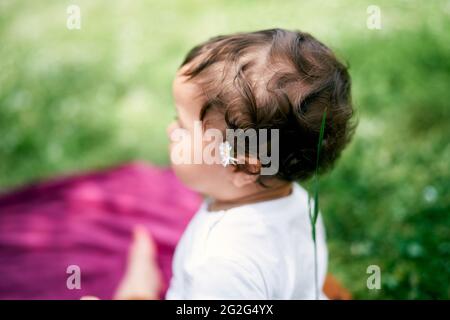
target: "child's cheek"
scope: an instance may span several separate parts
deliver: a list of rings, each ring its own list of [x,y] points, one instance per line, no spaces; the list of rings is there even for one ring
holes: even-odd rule
[[[190,163],[191,153],[192,153],[191,148],[191,137],[188,130],[184,129],[178,127],[171,131],[169,135],[169,155],[172,165],[186,165]]]

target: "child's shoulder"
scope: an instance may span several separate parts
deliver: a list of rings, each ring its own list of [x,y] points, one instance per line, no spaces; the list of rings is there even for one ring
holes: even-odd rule
[[[264,238],[262,237],[268,233],[268,227],[267,223],[263,218],[258,210],[252,206],[245,206],[234,210],[230,210],[222,214],[222,215],[215,224],[211,227],[208,238],[208,242],[215,244],[227,243],[229,245],[236,243],[244,244],[252,239]]]
[[[308,194],[300,185],[294,184],[293,192],[289,196],[271,201],[238,207],[224,212],[220,216],[210,228],[207,240],[207,247],[214,251],[220,249],[220,250],[240,253],[255,252],[271,250],[278,251],[280,246],[284,246],[282,242],[289,240],[286,231],[292,224],[299,225],[309,225],[309,218],[307,214],[307,208]]]

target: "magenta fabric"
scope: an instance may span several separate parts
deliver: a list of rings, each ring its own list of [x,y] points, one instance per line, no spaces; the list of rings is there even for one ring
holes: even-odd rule
[[[78,299],[84,295],[95,295],[102,299],[110,299],[124,272],[133,227],[138,224],[146,226],[156,240],[158,251],[158,262],[162,270],[164,281],[164,294],[171,275],[171,263],[174,249],[189,220],[200,204],[201,198],[181,185],[170,169],[156,167],[141,163],[132,163],[113,169],[63,178],[37,184],[0,196],[0,299]],[[81,289],[68,289],[66,283],[69,276],[66,272],[69,265],[78,265],[81,271]]]

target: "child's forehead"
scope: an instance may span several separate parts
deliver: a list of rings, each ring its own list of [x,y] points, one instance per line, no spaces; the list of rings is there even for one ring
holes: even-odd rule
[[[196,119],[198,120],[200,117],[201,110],[206,100],[199,85],[197,85],[194,81],[183,75],[178,73],[173,82],[173,97],[178,116],[184,119],[183,121],[190,121]]]
[[[197,101],[202,100],[203,97],[201,88],[196,82],[179,72],[178,71],[174,79],[172,88],[173,94],[175,101],[181,103],[185,103],[193,100]]]

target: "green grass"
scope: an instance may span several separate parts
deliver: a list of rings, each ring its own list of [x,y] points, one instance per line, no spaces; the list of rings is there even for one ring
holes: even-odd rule
[[[5,0],[0,3],[0,188],[5,190],[40,179],[75,171],[100,168],[134,159],[140,159],[163,165],[168,161],[165,127],[174,115],[171,93],[172,78],[185,53],[195,44],[214,35],[274,27],[299,29],[310,32],[329,45],[349,63],[353,82],[354,102],[358,112],[359,124],[354,140],[331,172],[321,177],[320,188],[321,209],[327,228],[330,257],[329,269],[341,279],[357,298],[449,298],[450,268],[450,151],[448,122],[450,118],[450,6],[448,1],[308,1],[130,1],[70,1],[81,6],[82,29],[70,31],[66,28],[66,8],[69,2],[54,1],[38,2]],[[371,4],[380,5],[382,15],[382,30],[369,30],[366,26],[366,7]],[[373,264],[380,265],[382,274],[382,290],[368,290],[366,268]]]

